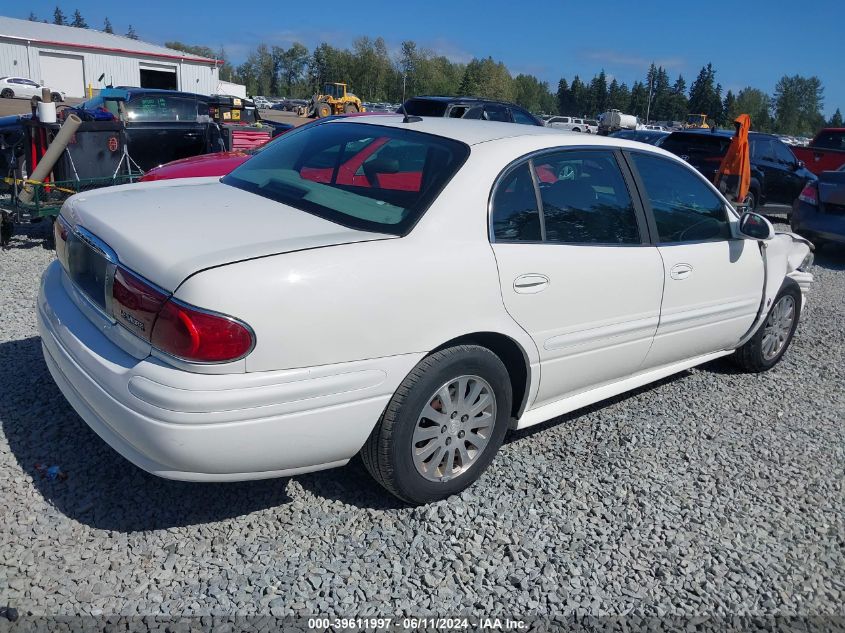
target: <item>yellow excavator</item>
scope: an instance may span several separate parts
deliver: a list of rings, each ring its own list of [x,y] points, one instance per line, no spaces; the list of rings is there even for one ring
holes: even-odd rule
[[[711,127],[708,123],[706,114],[700,113],[702,114],[688,114],[686,121],[683,125],[683,129],[708,129]]]
[[[324,83],[322,93],[315,94],[306,106],[302,106],[297,113],[301,116],[323,118],[332,115],[357,112],[361,112],[365,110],[360,99],[352,93],[347,92],[347,83]]]

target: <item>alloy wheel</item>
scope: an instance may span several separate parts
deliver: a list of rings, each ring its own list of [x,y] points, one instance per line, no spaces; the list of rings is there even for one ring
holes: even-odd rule
[[[490,440],[496,419],[496,396],[490,384],[480,376],[465,375],[453,379],[439,387],[427,400],[418,418],[412,439],[412,457],[416,471],[427,480],[439,482],[448,481],[467,472],[478,460]]]
[[[761,349],[763,357],[766,361],[771,361],[781,353],[789,338],[795,319],[795,302],[792,296],[784,295],[774,306],[765,323]]]

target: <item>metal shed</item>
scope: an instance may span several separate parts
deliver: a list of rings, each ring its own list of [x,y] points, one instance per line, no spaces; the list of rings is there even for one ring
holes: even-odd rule
[[[95,30],[49,24],[0,16],[0,76],[18,76],[28,78],[65,93],[69,97],[83,98],[89,85],[96,90],[107,84],[172,89],[203,94],[216,94],[219,81],[219,67],[223,61],[194,56],[180,51],[114,34],[110,34]],[[103,73],[105,77],[102,84],[97,80]]]

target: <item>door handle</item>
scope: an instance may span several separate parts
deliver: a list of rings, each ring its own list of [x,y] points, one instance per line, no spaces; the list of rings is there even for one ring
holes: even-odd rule
[[[524,274],[519,276],[514,280],[513,285],[514,291],[521,294],[533,294],[538,293],[544,290],[548,287],[550,280],[547,276],[540,274]]]
[[[691,265],[684,263],[680,263],[673,266],[670,271],[670,278],[677,280],[682,280],[687,278],[691,276],[693,269]]]

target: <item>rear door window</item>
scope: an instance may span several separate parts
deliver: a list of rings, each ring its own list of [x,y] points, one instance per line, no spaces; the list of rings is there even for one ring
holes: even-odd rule
[[[491,218],[494,237],[497,242],[540,242],[542,238],[540,223],[540,217],[535,190],[529,166],[527,162],[510,171],[498,184],[493,197]]]
[[[828,131],[820,133],[813,143],[813,147],[822,149],[845,150],[845,132],[841,131]]]
[[[444,116],[448,105],[444,102],[424,99],[409,99],[404,103],[403,108],[404,113],[413,116],[419,116],[442,117]]]
[[[611,151],[581,151],[572,150],[540,156],[534,160],[542,203],[546,242],[569,244],[637,244],[641,242],[636,216],[631,198],[615,157]]]
[[[490,121],[511,122],[510,115],[506,107],[496,104],[485,104],[484,109],[483,118]]]
[[[535,119],[523,111],[517,108],[511,108],[511,112],[514,122],[520,124],[532,125],[536,125]]]

